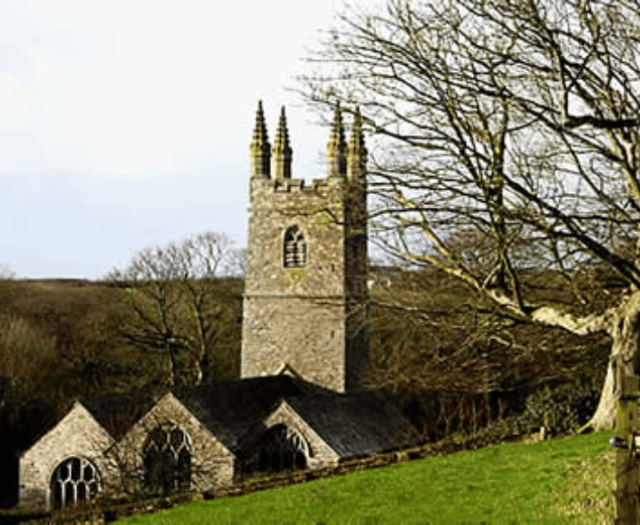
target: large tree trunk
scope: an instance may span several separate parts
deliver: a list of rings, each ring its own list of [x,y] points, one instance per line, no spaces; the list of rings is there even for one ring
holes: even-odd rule
[[[634,291],[617,309],[611,310],[605,318],[608,332],[612,338],[612,351],[604,384],[602,389],[600,402],[594,416],[582,429],[605,430],[614,429],[616,422],[616,402],[622,385],[616,385],[616,377],[615,370],[617,359],[629,365],[628,368],[638,375],[640,368],[640,291]]]
[[[616,405],[617,398],[614,392],[614,367],[610,359],[605,379],[601,392],[600,400],[596,411],[589,422],[583,428],[583,430],[593,430],[595,431],[613,429],[615,425]]]

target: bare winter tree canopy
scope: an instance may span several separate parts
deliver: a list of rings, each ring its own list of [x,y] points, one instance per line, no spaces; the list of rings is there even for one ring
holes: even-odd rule
[[[225,314],[224,304],[220,299],[220,290],[215,280],[222,275],[237,274],[243,250],[236,248],[233,241],[224,233],[208,231],[185,239],[181,242],[146,248],[136,254],[125,270],[114,269],[107,277],[107,281],[134,286],[135,290],[125,294],[134,315],[130,324],[120,326],[120,334],[126,341],[142,349],[162,355],[167,362],[167,382],[172,385],[180,381],[187,383],[198,383],[208,380],[214,354],[213,345]]]
[[[359,106],[371,136],[370,186],[374,194],[373,227],[377,240],[385,249],[411,263],[434,265],[469,284],[502,308],[505,314],[530,322],[559,326],[579,335],[606,332],[612,339],[612,358],[599,407],[591,423],[592,428],[610,428],[615,418],[614,365],[637,373],[640,354],[640,268],[637,239],[640,222],[640,3],[624,0],[461,0],[411,1],[391,0],[384,13],[347,12],[322,48],[311,57],[314,73],[302,79],[305,98],[324,109],[340,100],[344,108]],[[582,271],[612,271],[626,285],[625,293],[607,292],[604,302],[577,291],[574,305],[535,304],[529,299],[527,281],[533,267],[547,269],[551,276],[573,282]]]
[[[7,264],[0,263],[0,280],[8,280],[13,279],[16,277],[16,273],[12,270],[10,266],[6,265]]]

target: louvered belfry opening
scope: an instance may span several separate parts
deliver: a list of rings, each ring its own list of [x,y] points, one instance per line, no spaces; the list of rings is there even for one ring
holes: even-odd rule
[[[191,442],[189,436],[174,423],[164,423],[156,427],[150,432],[147,444],[144,449],[144,459],[145,481],[148,489],[154,492],[160,492],[167,493],[178,490],[189,490],[191,480]]]
[[[306,243],[302,231],[296,226],[286,229],[284,240],[284,267],[302,267],[306,265],[307,255]]]
[[[60,463],[53,473],[51,480],[51,491],[52,497],[51,504],[54,509],[58,509],[77,505],[90,502],[93,497],[99,492],[99,474],[95,465],[91,462],[84,458],[75,456],[67,459]]]

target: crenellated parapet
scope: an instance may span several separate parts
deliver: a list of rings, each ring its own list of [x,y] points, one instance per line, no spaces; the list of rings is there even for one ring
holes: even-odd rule
[[[269,142],[264,117],[262,102],[258,104],[252,142],[250,147],[252,167],[252,180],[260,180],[260,187],[271,188],[274,193],[291,192],[311,193],[316,192],[325,192],[330,189],[343,187],[345,181],[356,182],[366,186],[365,178],[367,150],[364,143],[364,136],[362,132],[362,121],[359,109],[355,111],[350,140],[347,145],[340,105],[336,103],[330,137],[326,148],[327,162],[327,178],[315,178],[309,185],[302,179],[292,178],[292,162],[293,152],[291,147],[284,106],[282,106],[277,128],[275,141],[272,150]]]

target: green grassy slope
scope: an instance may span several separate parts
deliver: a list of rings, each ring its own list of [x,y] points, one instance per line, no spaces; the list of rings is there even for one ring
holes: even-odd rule
[[[614,473],[612,460],[614,456],[607,443],[610,433],[601,432],[584,436],[574,436],[533,444],[502,444],[475,451],[425,459],[379,469],[356,472],[343,476],[238,497],[192,503],[152,515],[134,517],[118,522],[124,524],[232,523],[353,524],[393,523],[438,524],[472,523],[598,523],[613,518],[614,509],[611,494]]]

